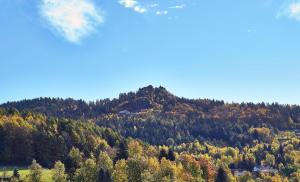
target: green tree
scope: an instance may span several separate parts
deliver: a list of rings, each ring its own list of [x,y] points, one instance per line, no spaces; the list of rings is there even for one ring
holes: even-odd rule
[[[74,162],[75,164],[76,162],[76,166],[79,166],[81,162],[82,164],[83,160],[83,153],[81,153],[79,149],[74,147],[70,150],[69,155],[69,156]]]
[[[65,167],[64,165],[61,161],[57,161],[55,164],[53,171],[53,175],[52,178],[54,182],[67,182],[67,175],[65,173]]]
[[[76,182],[95,182],[97,179],[98,175],[97,171],[97,167],[96,162],[92,159],[87,159],[82,165],[81,167],[77,169],[75,173],[74,180]]]
[[[127,162],[128,168],[128,180],[131,182],[140,182],[142,179],[141,175],[143,170],[144,170],[145,167],[141,160],[134,158],[130,158],[130,160],[129,158]]]
[[[263,165],[270,166],[274,166],[275,164],[275,156],[271,154],[267,153],[265,157],[265,160],[263,161],[262,162]]]
[[[107,153],[103,152],[100,152],[97,163],[97,167],[99,171],[100,170],[102,169],[109,172],[111,174],[113,170],[113,162]]]
[[[76,169],[78,169],[81,165],[83,161],[83,155],[78,148],[73,147],[70,151],[67,158],[65,162],[66,171],[69,175],[69,176],[72,181],[75,174]]]
[[[33,160],[31,165],[29,167],[29,175],[27,177],[28,181],[33,182],[42,182],[41,177],[42,179],[42,167],[35,161],[37,160]]]

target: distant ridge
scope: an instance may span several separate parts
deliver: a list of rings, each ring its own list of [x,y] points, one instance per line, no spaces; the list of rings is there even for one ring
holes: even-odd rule
[[[158,113],[164,117],[174,117],[188,120],[195,119],[208,119],[218,121],[242,121],[254,123],[263,122],[270,124],[277,123],[275,124],[281,123],[282,127],[286,127],[286,121],[292,120],[294,124],[300,124],[300,107],[295,105],[282,105],[275,103],[271,104],[259,103],[261,104],[245,103],[226,103],[222,101],[206,99],[189,99],[177,97],[163,87],[154,87],[151,85],[139,89],[135,92],[121,93],[118,98],[112,100],[108,99],[99,100],[88,103],[82,100],[75,100],[70,98],[66,99],[56,98],[39,98],[14,102],[8,102],[0,106],[7,109],[11,108],[15,108],[20,111],[28,111],[42,113],[51,117],[57,117],[77,119],[95,119],[110,114],[117,114],[121,111],[125,110],[135,114],[152,113]]]

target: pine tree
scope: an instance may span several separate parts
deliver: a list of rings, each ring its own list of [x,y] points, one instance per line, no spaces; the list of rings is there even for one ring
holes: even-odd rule
[[[112,182],[110,172],[106,171],[108,170],[100,169],[98,177],[97,182]]]
[[[227,182],[227,175],[225,171],[222,167],[220,167],[217,174],[216,182]]]
[[[167,159],[171,161],[175,161],[176,158],[173,150],[169,150],[168,152]]]
[[[128,146],[126,140],[124,140],[120,142],[118,151],[117,152],[115,159],[115,162],[119,160],[123,159],[127,160],[128,158]]]
[[[13,172],[13,177],[19,179],[20,177],[19,171],[15,168]]]
[[[159,156],[159,160],[163,159],[161,158],[166,158],[167,159],[168,158],[168,154],[166,150],[167,149],[162,148],[164,149],[161,149]]]

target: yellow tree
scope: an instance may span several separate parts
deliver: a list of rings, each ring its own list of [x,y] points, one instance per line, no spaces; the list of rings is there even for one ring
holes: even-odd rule
[[[137,158],[137,159],[141,157],[143,153],[143,148],[141,144],[136,140],[131,140],[133,141],[130,141],[128,145],[128,149],[129,157],[136,158]]]
[[[125,160],[124,159],[117,161],[117,163],[115,164],[115,168],[112,174],[113,180],[115,182],[128,182],[128,167]]]

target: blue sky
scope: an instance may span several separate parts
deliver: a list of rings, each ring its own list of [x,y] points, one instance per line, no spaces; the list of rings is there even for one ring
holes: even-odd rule
[[[300,39],[300,1],[253,0],[239,1],[228,0],[224,1],[213,0],[81,0],[0,0],[0,103],[8,101],[47,96],[91,100],[117,97],[120,92],[134,91],[141,87],[151,84],[155,86],[164,86],[176,95],[191,98],[211,98],[239,102],[274,102],[296,104],[300,104],[300,53],[299,49]]]

